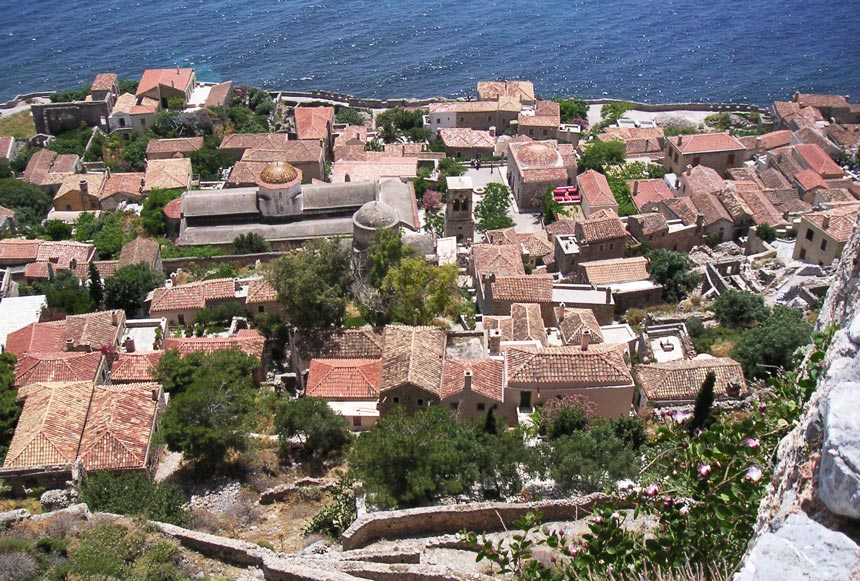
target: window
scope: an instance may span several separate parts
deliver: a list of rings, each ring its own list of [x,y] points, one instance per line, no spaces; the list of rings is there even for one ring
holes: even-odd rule
[[[485,409],[485,404],[482,402],[478,402],[476,408],[477,406],[477,411],[484,411]]]
[[[820,245],[820,249],[823,251],[826,251],[827,247],[827,239],[823,237]]]
[[[734,164],[735,159],[735,155],[733,154],[729,154],[727,158],[727,164],[730,165]]]
[[[436,121],[437,124],[440,124],[441,123],[441,119],[439,118],[437,118]]]
[[[811,242],[814,238],[814,234],[813,230],[808,228],[805,234],[805,236],[806,240]]]
[[[126,126],[126,122],[125,118],[121,118],[123,117],[119,118],[119,125],[122,129],[123,128]]]
[[[67,204],[66,207],[66,209],[70,211],[71,209],[72,211],[72,208],[70,204]]]
[[[423,407],[424,403],[423,399],[419,399],[416,401],[416,405],[419,407]]]
[[[451,402],[450,405],[451,410],[456,411],[458,408],[458,403],[456,402]]]
[[[399,404],[400,402],[399,397],[393,397],[392,400],[394,404]]]
[[[185,319],[184,314],[179,314],[178,317],[178,321],[179,325],[185,325]]]
[[[258,313],[265,313],[265,309],[264,305],[259,305],[258,308]]]
[[[359,416],[353,416],[352,421],[353,427],[360,427],[362,423],[361,421],[361,417]]]
[[[691,165],[695,167],[696,166],[700,165],[700,157],[693,157],[692,159],[692,163]]]
[[[543,130],[543,135],[546,136],[548,135],[548,131],[545,127]]]
[[[614,249],[614,243],[609,243],[609,248],[610,250]]]
[[[146,120],[145,118],[141,118],[141,124],[144,128],[146,125]]]
[[[488,116],[488,122],[492,122],[492,116]]]
[[[805,260],[806,256],[806,250],[805,248],[801,248],[800,250],[799,257],[801,260]]]

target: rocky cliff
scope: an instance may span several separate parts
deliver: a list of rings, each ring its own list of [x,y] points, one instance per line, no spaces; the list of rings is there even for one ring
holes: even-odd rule
[[[817,324],[818,329],[840,325],[824,359],[826,371],[798,424],[780,444],[773,482],[760,507],[755,537],[735,581],[795,580],[860,581],[860,434],[860,274],[860,223],[857,223],[840,261],[836,280],[828,294]]]

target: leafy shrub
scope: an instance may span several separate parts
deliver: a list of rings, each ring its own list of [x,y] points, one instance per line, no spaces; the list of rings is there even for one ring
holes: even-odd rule
[[[187,523],[187,516],[183,508],[186,499],[182,492],[176,485],[155,483],[150,477],[144,474],[134,473],[114,475],[104,472],[96,472],[87,477],[81,489],[82,501],[88,504],[91,510],[138,516],[153,520],[179,525]]]
[[[291,449],[287,440],[298,438],[302,443],[303,452],[318,459],[342,453],[352,441],[347,420],[332,409],[324,399],[312,397],[303,397],[298,399],[286,399],[279,404],[275,419],[275,427],[282,443],[281,450],[281,457],[289,457]]]
[[[349,485],[343,481],[331,492],[332,500],[320,510],[318,514],[313,517],[311,521],[304,530],[304,535],[321,534],[334,538],[338,538],[342,532],[348,528],[356,518],[355,503],[354,495]]]
[[[596,406],[588,398],[578,395],[569,395],[551,399],[545,403],[541,409],[541,426],[548,436],[553,439],[586,429],[589,423],[594,419],[596,412]]]
[[[76,549],[71,553],[70,558],[72,569],[77,575],[84,577],[99,575],[121,579],[127,579],[130,575],[129,566],[133,561],[142,543],[142,535],[132,533],[124,526],[116,524],[100,524],[83,533]]]
[[[262,236],[253,232],[249,232],[244,234],[241,234],[234,239],[232,245],[234,254],[251,254],[268,252],[271,250],[271,246],[267,240]]]
[[[714,312],[717,320],[720,324],[730,328],[753,327],[765,321],[770,316],[770,309],[765,305],[764,296],[746,291],[728,290],[717,298],[713,305]]]

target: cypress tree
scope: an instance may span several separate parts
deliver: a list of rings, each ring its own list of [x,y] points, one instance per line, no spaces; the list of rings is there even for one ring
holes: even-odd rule
[[[103,285],[98,271],[94,263],[90,261],[89,268],[89,293],[91,298],[95,305],[96,309],[100,309],[103,302]]]
[[[711,409],[715,399],[715,395],[714,390],[716,382],[716,376],[714,372],[710,370],[701,386],[696,398],[693,416],[688,426],[688,431],[691,435],[697,429],[703,429],[710,418],[711,413]]]

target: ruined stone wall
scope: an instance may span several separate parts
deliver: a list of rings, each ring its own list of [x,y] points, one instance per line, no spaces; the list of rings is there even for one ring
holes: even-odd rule
[[[60,133],[78,128],[82,123],[91,126],[100,126],[103,120],[107,119],[110,113],[107,102],[102,101],[82,102],[39,104],[32,105],[31,109],[37,133],[56,135]]]

